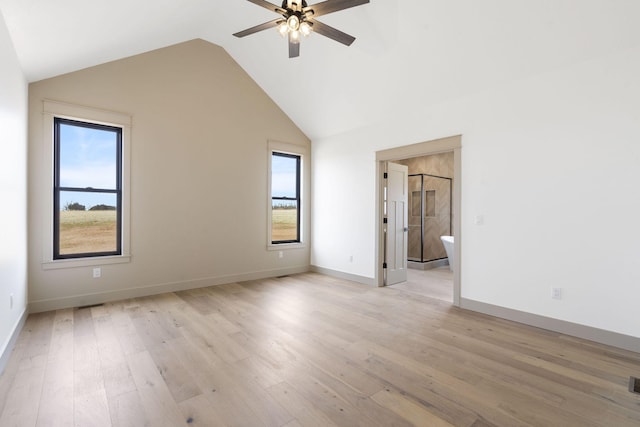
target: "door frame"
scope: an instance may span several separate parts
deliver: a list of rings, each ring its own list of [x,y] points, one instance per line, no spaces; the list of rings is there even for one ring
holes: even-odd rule
[[[447,152],[454,152],[453,205],[453,233],[455,241],[454,249],[455,255],[453,270],[454,274],[453,305],[459,307],[461,295],[461,244],[462,240],[461,225],[461,163],[462,135],[453,136],[405,146],[396,147],[376,152],[376,190],[375,241],[376,246],[375,261],[375,282],[379,288],[384,286],[384,272],[382,264],[384,259],[384,243],[383,216],[384,206],[384,180],[385,162],[390,161],[395,161]]]

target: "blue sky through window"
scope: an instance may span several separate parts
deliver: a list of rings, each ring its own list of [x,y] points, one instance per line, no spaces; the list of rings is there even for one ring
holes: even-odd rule
[[[102,189],[116,189],[117,159],[117,132],[108,130],[83,127],[60,122],[60,187],[70,187]],[[60,204],[61,210],[68,203],[79,203],[85,206],[87,210],[98,204],[116,206],[116,198],[114,194],[61,191],[60,196]]]
[[[271,183],[272,187],[272,197],[296,197],[297,162],[296,158],[273,155],[272,158],[272,179]]]

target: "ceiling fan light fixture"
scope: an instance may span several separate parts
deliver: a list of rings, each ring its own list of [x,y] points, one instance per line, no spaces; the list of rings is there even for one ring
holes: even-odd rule
[[[298,31],[300,27],[300,20],[298,16],[296,15],[292,15],[288,17],[287,21],[287,25],[290,31]]]
[[[279,33],[282,37],[286,37],[287,36],[289,32],[289,28],[285,20],[282,23],[278,25],[277,29]]]
[[[300,42],[300,31],[296,30],[290,32],[290,41],[297,44],[298,43]]]
[[[312,31],[312,26],[307,22],[302,22],[300,25],[300,32],[306,37],[310,35]]]

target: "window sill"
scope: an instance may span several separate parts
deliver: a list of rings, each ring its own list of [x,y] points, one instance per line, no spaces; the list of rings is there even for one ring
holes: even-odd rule
[[[92,266],[103,265],[126,263],[129,263],[131,259],[131,255],[120,255],[118,256],[113,256],[95,257],[72,259],[67,259],[47,261],[42,263],[42,270],[60,269]]]
[[[272,251],[285,250],[302,249],[306,248],[306,244],[304,242],[301,242],[297,243],[292,243],[272,244],[268,244],[267,246],[267,250]]]

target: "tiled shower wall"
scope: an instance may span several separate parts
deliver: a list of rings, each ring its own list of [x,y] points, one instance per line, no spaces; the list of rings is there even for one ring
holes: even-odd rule
[[[454,152],[446,152],[448,153],[443,153],[426,156],[418,157],[396,161],[394,163],[402,164],[408,166],[408,170],[409,174],[413,174],[422,173],[434,175],[451,178],[453,179],[454,175]]]
[[[423,240],[423,261],[446,258],[446,253],[440,239],[440,235],[453,235],[453,230],[449,228],[453,224],[452,211],[450,201],[451,194],[448,180],[425,177],[424,182],[425,194],[423,198],[425,221]],[[447,178],[451,178],[451,188],[453,187],[454,165],[453,152],[444,153],[396,161],[396,163],[407,165],[409,174],[428,174]],[[421,260],[420,215],[420,177],[409,177],[409,208],[408,259],[414,261]]]

